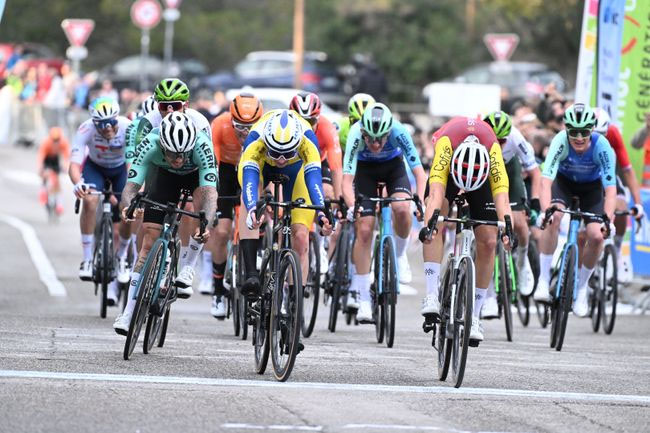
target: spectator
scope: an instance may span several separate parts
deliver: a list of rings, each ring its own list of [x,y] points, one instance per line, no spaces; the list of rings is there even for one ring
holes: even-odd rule
[[[642,179],[642,188],[650,188],[650,116],[650,112],[645,113],[645,124],[632,136],[631,145],[636,149],[643,149],[644,153]]]
[[[116,89],[114,89],[112,81],[106,78],[102,83],[101,87],[98,93],[97,97],[109,97],[114,100],[119,102],[119,95]]]
[[[200,90],[198,93],[194,108],[200,113],[205,116],[210,123],[216,116],[211,112],[212,104],[212,96],[209,90]]]
[[[24,51],[24,47],[22,45],[18,44],[14,48],[13,52],[7,61],[6,66],[6,70],[10,70],[22,59]]]
[[[224,92],[221,90],[216,90],[213,96],[213,103],[210,111],[214,118],[225,112],[229,109],[230,102],[227,99]]]
[[[51,82],[48,90],[43,100],[44,114],[47,128],[49,129],[56,126],[63,128],[65,127],[65,110],[67,106],[67,100],[68,100],[63,80],[58,70],[52,68],[49,72],[52,76]]]

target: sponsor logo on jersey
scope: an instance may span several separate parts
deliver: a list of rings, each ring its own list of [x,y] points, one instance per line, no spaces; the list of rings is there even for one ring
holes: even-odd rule
[[[450,145],[443,145],[441,149],[442,151],[439,160],[433,167],[434,172],[439,173],[443,172],[450,164],[451,159],[452,155],[452,149]]]
[[[494,183],[498,183],[501,179],[500,174],[502,170],[501,171],[500,161],[497,157],[496,152],[490,152],[490,175]]]
[[[130,169],[128,175],[128,177],[129,179],[134,178],[138,175],[137,174],[136,170],[132,169]]]
[[[204,180],[208,182],[215,182],[217,177],[215,173],[208,173],[204,176]]]

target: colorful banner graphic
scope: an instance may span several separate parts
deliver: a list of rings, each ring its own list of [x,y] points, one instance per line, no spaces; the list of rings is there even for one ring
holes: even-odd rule
[[[598,20],[597,53],[596,105],[609,113],[612,118],[616,119],[619,84],[619,77],[624,16],[625,0],[600,0]]]
[[[576,102],[591,103],[592,87],[594,69],[597,34],[598,0],[586,0],[584,6],[580,46],[578,64],[576,83],[575,98]]]

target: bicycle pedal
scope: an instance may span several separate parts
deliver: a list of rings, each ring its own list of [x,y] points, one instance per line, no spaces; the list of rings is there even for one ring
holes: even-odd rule
[[[298,342],[297,350],[297,354],[298,354],[304,350],[304,348],[305,348],[303,343],[302,342]]]
[[[375,320],[371,319],[369,320],[358,320],[358,323],[361,324],[375,324]]]
[[[471,347],[478,347],[480,343],[480,340],[472,339],[470,339],[468,344],[470,348]]]
[[[437,324],[433,322],[429,322],[425,320],[425,321],[422,326],[425,333],[428,333],[432,331],[435,333],[436,325]]]

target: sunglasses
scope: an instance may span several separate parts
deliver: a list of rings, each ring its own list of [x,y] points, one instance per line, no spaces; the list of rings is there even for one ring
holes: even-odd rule
[[[570,138],[577,138],[581,137],[583,138],[587,138],[591,135],[592,131],[590,128],[578,128],[574,129],[567,129],[567,132]]]
[[[366,143],[373,143],[377,142],[382,143],[382,144],[386,142],[388,137],[389,133],[387,133],[381,136],[377,137],[376,138],[369,135],[366,131],[362,130],[361,132],[363,138]]]
[[[183,159],[184,160],[188,159],[192,151],[184,152],[173,152],[165,149],[164,153],[167,158],[171,160]]]
[[[159,110],[164,112],[168,111],[168,108],[171,107],[173,111],[178,111],[182,109],[185,102],[181,101],[160,101],[162,102],[158,102],[158,108]]]
[[[232,124],[234,129],[240,132],[247,132],[251,130],[252,124],[240,123],[234,120],[232,120]]]
[[[117,125],[118,121],[117,119],[106,119],[108,120],[93,121],[94,124],[97,129],[102,130],[106,129],[110,127],[114,127]]]
[[[267,149],[267,154],[271,159],[276,160],[276,161],[281,159],[288,160],[292,159],[293,158],[297,155],[297,151],[292,151],[288,153],[284,153],[269,149]]]

